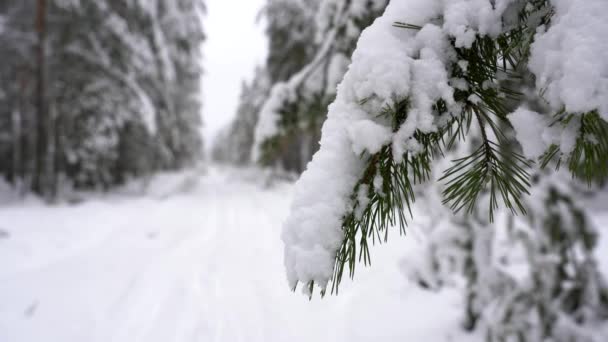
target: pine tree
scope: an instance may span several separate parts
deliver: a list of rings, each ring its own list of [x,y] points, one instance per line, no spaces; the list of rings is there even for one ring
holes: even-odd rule
[[[440,269],[465,275],[466,328],[484,327],[488,340],[585,340],[584,329],[606,319],[606,288],[593,259],[594,230],[581,208],[574,201],[576,180],[562,186],[563,181],[554,181],[550,169],[566,164],[571,175],[591,185],[606,180],[606,123],[608,108],[604,77],[596,72],[608,69],[601,31],[607,28],[599,13],[608,9],[602,1],[519,0],[515,1],[410,1],[392,1],[383,16],[361,35],[349,69],[340,86],[325,123],[320,149],[297,185],[296,197],[283,233],[288,280],[294,288],[302,282],[306,293],[311,294],[315,285],[336,292],[346,271],[352,278],[357,262],[371,263],[369,244],[385,240],[392,225],[405,232],[408,221],[416,219],[415,200],[427,196],[429,184],[436,186],[451,218],[441,237],[450,243],[429,248],[429,271],[419,273],[421,286],[434,287],[443,285]],[[521,282],[492,261],[499,252],[493,243],[503,230],[496,218],[518,214],[528,214],[517,221],[517,233],[509,238],[523,249],[530,270]],[[570,65],[577,49],[587,51],[583,59],[594,68],[577,68]],[[594,79],[582,92],[568,81]],[[498,321],[484,308],[497,307]],[[444,170],[438,169],[452,156],[457,157]]]

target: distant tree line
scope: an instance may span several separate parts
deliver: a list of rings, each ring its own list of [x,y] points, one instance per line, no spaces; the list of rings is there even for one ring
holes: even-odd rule
[[[79,188],[108,188],[132,177],[142,177],[158,170],[181,168],[190,165],[200,157],[202,149],[200,134],[200,78],[202,73],[200,47],[205,38],[201,20],[205,9],[203,0],[103,0],[89,1],[67,0],[14,0],[0,2],[0,121],[0,174],[24,192],[33,191],[51,198],[64,183]]]

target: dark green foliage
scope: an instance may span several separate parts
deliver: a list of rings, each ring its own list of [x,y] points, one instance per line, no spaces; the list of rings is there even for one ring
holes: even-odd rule
[[[451,209],[457,212],[463,208],[470,212],[474,209],[481,191],[488,188],[490,193],[489,202],[489,210],[490,220],[493,220],[494,213],[499,207],[498,194],[506,206],[514,213],[518,211],[525,214],[526,210],[521,199],[523,194],[528,194],[529,182],[529,174],[526,168],[528,164],[524,158],[515,152],[509,155],[500,152],[500,146],[492,141],[487,141],[471,155],[454,161],[454,165],[445,171],[445,175],[440,180],[447,180],[444,192],[444,203],[449,204]]]
[[[580,116],[561,114],[552,125],[560,125],[567,126],[571,120],[580,120],[580,128],[574,149],[568,156],[562,155],[559,146],[555,145],[551,146],[548,150],[541,158],[541,164],[544,168],[553,161],[559,170],[563,159],[572,175],[586,182],[590,185],[594,183],[602,184],[608,176],[608,123],[601,119],[597,112],[590,112]]]
[[[268,166],[278,163],[287,171],[302,172],[314,153],[318,148],[318,141],[320,138],[320,130],[325,117],[327,107],[333,100],[333,95],[328,96],[324,94],[320,93],[310,97],[307,101],[296,101],[288,103],[284,103],[279,112],[280,118],[278,124],[281,132],[263,141],[260,146],[261,154],[258,161],[261,165]]]

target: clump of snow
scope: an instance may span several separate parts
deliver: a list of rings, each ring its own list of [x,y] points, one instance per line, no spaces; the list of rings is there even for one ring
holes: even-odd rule
[[[541,156],[546,151],[549,146],[548,142],[542,133],[548,124],[546,116],[544,116],[536,112],[523,108],[519,108],[514,113],[510,114],[509,119],[516,133],[516,138],[520,143],[522,147],[524,156],[531,159],[535,159]]]
[[[308,168],[297,183],[291,212],[285,223],[282,237],[285,244],[285,263],[290,286],[295,287],[298,281],[308,282],[313,280],[322,287],[326,286],[332,275],[335,253],[342,240],[341,221],[343,216],[350,204],[348,199],[354,186],[359,178],[364,164],[354,152],[344,153],[344,151],[351,151],[351,141],[345,128],[356,117],[363,119],[367,114],[356,105],[337,100],[330,108],[329,116],[323,127],[322,149],[315,154]]]
[[[502,30],[502,16],[507,7],[513,0],[500,0],[496,1],[478,0],[452,0],[443,2],[445,7],[443,12],[445,19],[444,28],[449,34],[455,38],[455,43],[456,47],[461,47],[470,48],[475,40],[477,34],[488,35],[494,37],[500,34]]]
[[[352,124],[348,130],[349,136],[352,142],[353,153],[360,154],[366,151],[371,154],[377,153],[385,145],[391,140],[392,133],[390,128],[380,124],[378,124],[370,120],[361,120]]]
[[[355,217],[360,220],[363,216],[365,210],[369,204],[370,203],[369,192],[369,186],[365,184],[361,184],[357,192],[357,205],[355,208]]]
[[[373,180],[373,182],[374,192],[380,195],[380,196],[384,196],[383,191],[384,180],[379,171],[375,176]]]
[[[577,117],[571,118],[566,126],[556,125],[551,125],[550,117],[543,115],[531,110],[521,107],[508,116],[516,134],[516,138],[522,147],[523,153],[526,157],[533,160],[542,156],[551,145],[559,146],[561,154],[568,155],[574,150],[580,129],[580,119]]]
[[[581,127],[580,118],[572,118],[568,123],[566,127],[561,131],[559,145],[562,153],[568,155],[574,150],[579,133]]]
[[[540,28],[535,37],[535,41],[532,46],[529,66],[531,71],[537,76],[537,88],[542,91],[542,95],[555,111],[563,109],[570,113],[582,113],[597,110],[604,120],[608,120],[608,40],[606,36],[608,29],[608,22],[605,15],[608,11],[608,1],[602,0],[550,0],[555,12],[551,19],[551,25],[547,28]]]

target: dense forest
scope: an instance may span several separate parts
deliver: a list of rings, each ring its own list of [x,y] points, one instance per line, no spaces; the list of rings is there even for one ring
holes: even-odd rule
[[[205,8],[201,0],[123,0],[113,1],[25,0],[0,2],[0,169],[0,173],[23,192],[33,191],[51,198],[63,187],[104,189],[123,182],[132,177],[144,177],[158,170],[175,169],[189,165],[202,157],[202,144],[200,136],[200,78],[202,74],[201,45],[205,38],[201,21]]]
[[[308,325],[314,323],[339,336],[377,336],[376,326],[407,326],[409,333],[417,328],[392,311],[372,312],[377,299],[443,298],[439,310],[456,306],[459,326],[444,324],[426,336],[468,336],[489,342],[601,342],[608,336],[608,283],[603,273],[608,257],[599,253],[606,239],[608,156],[608,0],[266,0],[257,17],[267,40],[267,57],[255,69],[253,79],[242,81],[236,114],[214,140],[207,160],[203,159],[201,84],[204,61],[200,50],[207,37],[203,28],[207,9],[203,0],[17,0],[0,2],[0,176],[21,194],[34,193],[50,202],[68,188],[100,193],[137,179],[146,181],[162,172],[143,199],[70,208],[84,217],[99,215],[97,209],[123,230],[99,225],[102,257],[92,258],[105,270],[114,250],[131,270],[124,273],[126,288],[117,292],[116,307],[140,304],[145,308],[124,321],[132,325],[143,315],[152,327],[138,336],[165,337],[148,333],[177,317],[176,336],[192,336],[192,340],[240,340],[254,329],[262,342],[306,337]],[[38,243],[38,225],[0,206],[36,238],[17,240],[9,254],[29,259],[28,243]],[[411,238],[410,258],[398,261],[377,257],[380,244]],[[364,324],[319,315],[350,314],[351,305],[362,307],[362,321],[392,315],[387,322]],[[288,303],[281,290],[300,290],[316,304],[273,305],[276,298]],[[162,265],[160,274],[142,270],[131,255],[150,253]],[[11,271],[0,276],[21,285],[30,281],[17,266],[3,265]],[[406,279],[416,297],[383,290]],[[378,271],[357,291],[362,266]],[[276,280],[278,254],[283,260],[287,285]],[[9,240],[18,229],[0,229],[0,239]],[[304,308],[317,311],[292,325]],[[177,306],[193,299],[212,306]],[[269,318],[271,339],[265,339],[265,314]],[[215,335],[204,331],[219,316]],[[189,172],[202,160],[209,170]],[[419,313],[400,306],[410,319]],[[454,300],[445,298],[447,290],[457,293]],[[300,178],[294,185],[282,178]],[[367,328],[368,335],[352,333]]]

